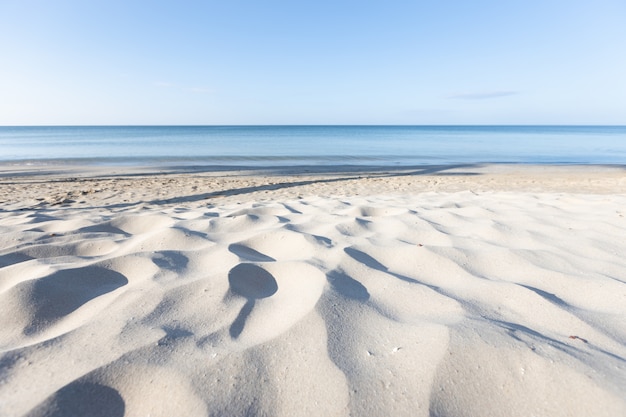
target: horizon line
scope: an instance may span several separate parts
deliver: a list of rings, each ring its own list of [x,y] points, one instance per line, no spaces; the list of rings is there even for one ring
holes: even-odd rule
[[[541,124],[40,124],[18,125],[0,125],[0,128],[39,127],[626,127],[626,124],[547,124],[543,123]]]

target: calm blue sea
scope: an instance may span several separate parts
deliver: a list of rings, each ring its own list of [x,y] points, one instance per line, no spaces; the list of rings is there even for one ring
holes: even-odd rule
[[[398,166],[481,163],[580,164],[626,164],[626,126],[115,126],[57,127],[0,127],[0,163],[14,165],[43,165],[77,164],[100,165],[204,166],[243,166],[260,167],[283,166],[349,165]]]

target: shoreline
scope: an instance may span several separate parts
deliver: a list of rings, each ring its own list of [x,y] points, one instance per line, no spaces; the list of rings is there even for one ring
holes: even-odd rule
[[[534,170],[543,169],[567,170],[594,169],[599,170],[626,169],[626,164],[602,163],[547,163],[503,162],[448,163],[432,164],[398,165],[382,164],[331,164],[309,165],[300,164],[294,165],[252,165],[162,164],[127,164],[114,165],[102,164],[68,164],[64,163],[54,164],[15,164],[5,161],[0,163],[0,176],[44,175],[48,174],[69,175],[73,174],[84,175],[98,175],[110,170],[117,175],[124,175],[143,174],[148,175],[165,173],[175,174],[248,173],[257,173],[287,175],[310,174],[373,173],[380,172],[445,171],[463,169],[470,169],[480,172],[517,170]]]
[[[380,167],[303,167],[223,170],[216,170],[211,167],[196,167],[182,170],[176,167],[155,170],[151,167],[102,168],[98,167],[65,167],[54,170],[29,170],[0,168],[0,210],[35,208],[53,205],[77,206],[85,207],[124,203],[128,206],[137,205],[161,205],[184,204],[194,206],[211,203],[220,204],[236,202],[265,201],[300,198],[307,196],[342,196],[398,194],[412,195],[429,192],[503,192],[617,194],[626,193],[626,166],[599,165],[530,165],[502,164],[482,165],[467,165],[404,167],[400,168]]]

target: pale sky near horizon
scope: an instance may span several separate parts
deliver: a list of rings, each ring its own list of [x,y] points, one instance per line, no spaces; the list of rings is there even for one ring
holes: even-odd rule
[[[0,0],[0,125],[233,124],[626,124],[626,0],[436,1],[258,1]]]

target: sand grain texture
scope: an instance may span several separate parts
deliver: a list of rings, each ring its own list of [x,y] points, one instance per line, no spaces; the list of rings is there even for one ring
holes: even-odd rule
[[[626,196],[623,170],[554,171],[500,172],[496,169],[475,175],[387,175],[292,177],[176,175],[71,179],[28,176],[2,178],[0,213],[0,416],[225,416],[531,416],[626,416]]]

